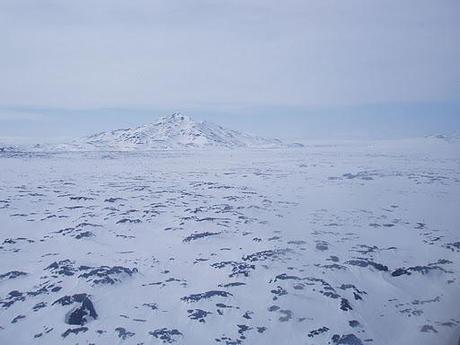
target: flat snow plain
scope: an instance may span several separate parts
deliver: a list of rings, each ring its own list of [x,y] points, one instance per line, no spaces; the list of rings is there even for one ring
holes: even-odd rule
[[[402,141],[314,144],[302,148],[279,150],[168,151],[129,153],[2,153],[0,160],[0,344],[6,344],[261,344],[371,344],[458,345],[460,324],[460,144],[432,139]]]

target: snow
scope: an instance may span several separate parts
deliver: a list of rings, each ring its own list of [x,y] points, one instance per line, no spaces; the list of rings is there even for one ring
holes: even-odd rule
[[[460,204],[460,146],[457,142],[424,138],[417,140],[307,143],[301,148],[254,149],[237,143],[245,142],[239,135],[229,139],[228,132],[209,125],[200,126],[185,116],[180,127],[168,126],[172,118],[136,129],[109,132],[89,137],[84,144],[116,150],[112,152],[0,152],[0,343],[5,344],[201,344],[385,344],[457,345],[460,323],[459,297],[460,241],[458,212]],[[119,152],[136,147],[157,147],[153,139],[167,141],[168,150]],[[193,147],[187,150],[170,148],[169,144]],[[195,139],[196,131],[207,134]],[[219,149],[231,145],[232,150]]]
[[[40,145],[36,148],[43,151],[60,150],[58,151],[139,151],[165,149],[210,148],[272,148],[285,146],[280,140],[264,138],[250,135],[222,127],[209,122],[195,121],[188,116],[178,113],[162,117],[156,121],[136,128],[120,129],[99,133],[78,139],[72,142],[59,145]]]

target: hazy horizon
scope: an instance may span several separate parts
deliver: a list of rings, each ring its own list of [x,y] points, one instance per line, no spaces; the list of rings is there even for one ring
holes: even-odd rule
[[[319,107],[308,109],[289,108],[284,110],[276,108],[251,110],[247,109],[228,111],[165,109],[158,110],[146,109],[88,109],[84,110],[54,109],[0,108],[0,141],[13,144],[22,144],[52,142],[59,142],[100,132],[114,129],[136,127],[156,120],[162,116],[177,112],[190,116],[197,121],[208,121],[225,127],[260,136],[305,140],[369,140],[414,138],[440,134],[450,136],[460,134],[460,116],[457,115],[460,105],[456,104],[441,105],[437,104],[423,104],[419,105],[372,105],[340,108]]]
[[[4,0],[0,4],[0,38],[2,45],[0,66],[0,137],[17,141],[58,140],[121,127],[134,126],[153,120],[160,115],[178,111],[188,114],[199,120],[210,120],[221,125],[260,135],[287,138],[396,138],[460,132],[460,47],[458,43],[460,2],[453,0],[437,1],[423,0],[393,1],[329,0],[289,1],[227,0],[216,3],[208,0],[188,1],[93,1],[64,2],[49,0],[37,2]]]

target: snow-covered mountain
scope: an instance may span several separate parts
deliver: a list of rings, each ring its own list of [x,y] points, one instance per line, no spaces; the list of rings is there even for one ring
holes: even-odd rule
[[[6,152],[15,151],[18,149],[15,146],[9,145],[4,144],[0,143],[0,152]]]
[[[177,113],[170,114],[172,115],[162,117],[155,122],[134,128],[120,129],[99,133],[78,139],[66,144],[56,146],[58,150],[79,151],[107,150],[108,151],[132,151],[141,150],[164,149],[203,148],[211,147],[228,148],[267,148],[280,147],[284,146],[280,140],[276,139],[269,139],[246,134],[233,130],[225,128],[209,122],[199,121],[195,121],[188,116]]]

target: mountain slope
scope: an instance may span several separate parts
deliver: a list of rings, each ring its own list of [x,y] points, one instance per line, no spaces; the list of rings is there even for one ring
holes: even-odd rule
[[[249,135],[233,130],[227,129],[209,122],[199,122],[179,113],[175,113],[161,118],[155,122],[135,128],[121,129],[99,133],[76,140],[68,144],[61,145],[57,148],[71,151],[78,150],[104,150],[127,151],[159,149],[205,148],[209,147],[232,148],[263,148],[280,147],[284,145],[280,140],[263,138]]]

